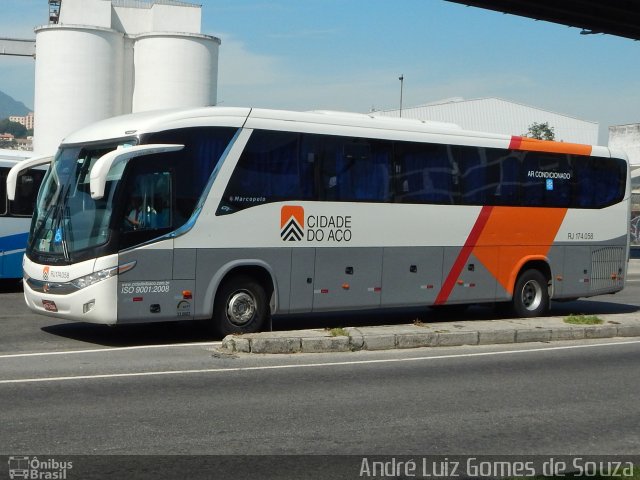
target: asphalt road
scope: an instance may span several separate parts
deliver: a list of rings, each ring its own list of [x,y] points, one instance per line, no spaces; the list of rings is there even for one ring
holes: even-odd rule
[[[637,406],[640,390],[636,375],[640,368],[640,338],[573,343],[535,344],[505,347],[467,347],[320,355],[219,357],[207,345],[162,347],[61,354],[1,357],[0,410],[2,417],[0,451],[9,454],[44,452],[51,454],[349,454],[353,455],[488,454],[632,454],[640,452],[640,411]]]

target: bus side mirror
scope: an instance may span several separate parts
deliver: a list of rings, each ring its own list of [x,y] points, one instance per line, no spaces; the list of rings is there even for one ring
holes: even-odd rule
[[[14,201],[15,197],[17,183],[17,179],[21,172],[34,167],[51,163],[54,157],[53,155],[49,155],[45,156],[41,156],[29,158],[18,163],[11,168],[6,179],[7,189],[7,196],[9,200]]]
[[[119,163],[128,161],[131,159],[151,154],[177,151],[183,149],[185,145],[173,144],[151,144],[147,145],[142,145],[126,147],[119,147],[115,150],[104,155],[97,160],[91,169],[90,176],[90,187],[91,197],[95,200],[103,198],[108,174],[109,170],[115,165]]]

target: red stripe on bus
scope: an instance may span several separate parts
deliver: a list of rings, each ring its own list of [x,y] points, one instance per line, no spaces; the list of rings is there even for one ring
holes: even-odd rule
[[[434,303],[436,305],[440,305],[445,303],[450,295],[461,272],[480,236],[490,216],[493,206],[483,206],[474,225],[469,234],[467,239],[445,281]]]
[[[512,136],[511,139],[509,147],[510,150],[519,150],[522,143],[522,137],[520,136]]]

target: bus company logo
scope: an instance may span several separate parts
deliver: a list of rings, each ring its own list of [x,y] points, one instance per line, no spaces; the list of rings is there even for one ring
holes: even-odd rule
[[[69,272],[54,270],[50,270],[50,266],[44,266],[42,272],[43,280],[46,281],[53,280],[51,281],[62,280],[69,280],[70,276]]]
[[[280,235],[283,241],[301,241],[304,237],[304,208],[300,206],[283,206],[281,209],[281,226]]]

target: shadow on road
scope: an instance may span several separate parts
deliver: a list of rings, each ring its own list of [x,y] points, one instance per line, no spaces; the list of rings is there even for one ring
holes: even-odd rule
[[[173,322],[112,326],[83,323],[66,323],[47,326],[40,329],[49,334],[97,345],[112,347],[120,347],[203,342],[217,339],[209,331],[205,323],[193,321],[194,322]]]
[[[384,310],[352,313],[315,314],[273,318],[272,327],[274,331],[327,328],[410,324],[416,322],[429,323],[471,320],[484,320],[512,318],[503,308],[497,308],[493,305],[473,305],[466,309],[454,308]],[[65,323],[43,327],[42,332],[91,344],[112,347],[120,347],[202,342],[219,340],[222,338],[211,333],[206,322],[192,321],[188,322],[172,322],[132,325],[121,325],[113,327],[84,323]],[[571,314],[620,314],[638,312],[639,306],[591,300],[578,300],[570,302],[553,302],[550,315],[555,316],[563,316]]]
[[[552,302],[552,306],[550,314],[554,316],[563,316],[573,314],[598,315],[599,314],[627,314],[640,311],[640,306],[620,303],[591,300],[578,300],[569,302]]]

